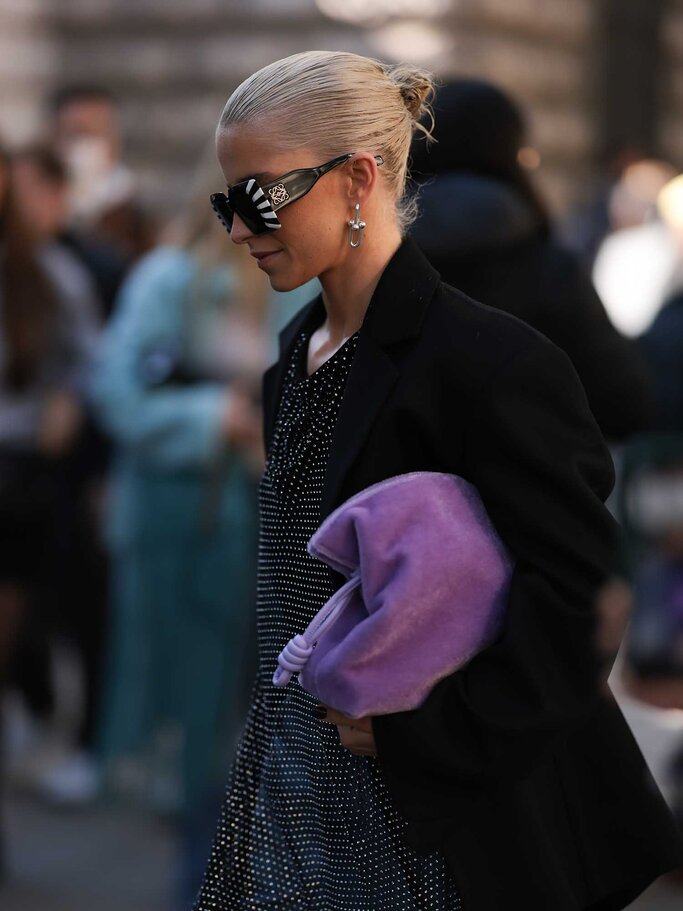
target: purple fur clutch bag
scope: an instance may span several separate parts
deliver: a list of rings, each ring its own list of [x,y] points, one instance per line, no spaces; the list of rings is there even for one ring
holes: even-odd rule
[[[458,475],[427,471],[417,471],[388,478],[357,493],[328,515],[307,544],[309,553],[343,574],[348,579],[320,609],[303,633],[292,638],[280,654],[272,683],[284,687],[296,672],[300,686],[322,702],[352,718],[410,710],[420,705],[438,681],[462,667],[476,653],[495,639],[501,629],[514,562],[493,526],[475,487]]]

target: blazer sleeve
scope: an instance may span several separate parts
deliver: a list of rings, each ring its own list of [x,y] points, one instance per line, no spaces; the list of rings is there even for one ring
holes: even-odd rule
[[[401,780],[420,772],[436,779],[484,785],[523,778],[547,747],[588,717],[600,694],[600,663],[595,642],[596,623],[595,594],[616,563],[619,525],[604,504],[615,483],[611,454],[588,406],[585,391],[567,354],[540,335],[531,344],[501,365],[472,402],[463,463],[454,470],[475,484],[497,530],[517,561],[510,584],[506,617],[502,634],[461,669],[440,681],[418,709],[374,717],[373,727],[379,762]],[[448,443],[447,427],[442,438]]]

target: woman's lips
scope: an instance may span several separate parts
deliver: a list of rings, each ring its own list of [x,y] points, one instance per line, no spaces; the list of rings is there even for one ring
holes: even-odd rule
[[[251,253],[257,260],[259,267],[263,267],[272,261],[275,256],[281,251],[277,250],[275,251],[271,251],[267,253]]]

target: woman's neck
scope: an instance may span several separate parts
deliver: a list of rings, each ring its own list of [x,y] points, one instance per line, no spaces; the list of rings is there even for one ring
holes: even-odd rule
[[[318,277],[322,288],[322,296],[327,315],[323,330],[331,343],[341,344],[360,327],[374,291],[387,264],[401,244],[402,239],[397,227],[395,232],[388,233],[372,242],[369,236],[363,237],[362,246],[358,249],[349,248],[346,256],[342,262]]]

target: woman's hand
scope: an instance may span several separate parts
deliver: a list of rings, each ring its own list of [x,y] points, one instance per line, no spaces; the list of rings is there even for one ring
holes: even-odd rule
[[[54,390],[48,397],[45,402],[39,425],[37,442],[40,450],[46,457],[57,458],[64,456],[75,442],[83,422],[83,408],[73,393],[67,390]]]
[[[321,720],[327,723],[336,724],[342,745],[356,755],[377,755],[377,751],[372,728],[372,716],[367,716],[357,719],[351,718],[323,704],[322,708],[328,713]]]
[[[264,471],[265,455],[263,448],[262,415],[247,387],[238,381],[233,381],[230,386],[230,390],[222,418],[221,426],[224,439],[239,450],[256,477]]]
[[[223,413],[221,426],[224,438],[231,444],[241,448],[249,448],[261,442],[262,430],[262,417],[259,409],[257,409],[249,392],[240,381],[235,380],[230,385],[225,408]]]

